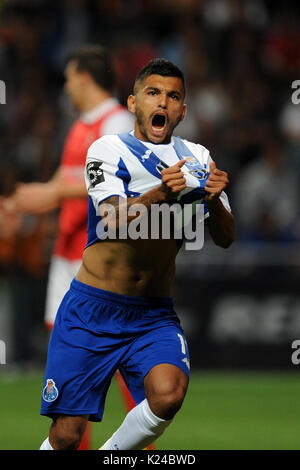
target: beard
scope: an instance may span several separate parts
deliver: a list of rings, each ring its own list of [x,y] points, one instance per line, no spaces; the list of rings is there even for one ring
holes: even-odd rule
[[[146,122],[147,120],[144,114],[141,109],[136,109],[135,117],[139,128],[139,130],[144,137],[149,141],[150,141],[150,139],[147,130]]]

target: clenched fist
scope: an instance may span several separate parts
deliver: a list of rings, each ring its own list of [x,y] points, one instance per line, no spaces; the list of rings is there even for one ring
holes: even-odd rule
[[[210,163],[210,175],[206,182],[205,189],[206,193],[209,193],[205,197],[205,201],[211,201],[218,198],[229,182],[228,175],[227,173],[216,168],[215,162],[214,161]]]
[[[173,197],[186,188],[186,179],[183,172],[181,171],[181,167],[187,162],[183,159],[176,163],[176,164],[165,169],[161,172],[162,178],[162,187],[163,191],[167,194],[168,198],[172,198]]]

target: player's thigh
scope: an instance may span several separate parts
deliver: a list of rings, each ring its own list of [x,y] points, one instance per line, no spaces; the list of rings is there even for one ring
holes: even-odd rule
[[[59,312],[49,343],[42,396],[41,414],[46,416],[61,415],[79,416],[89,414],[92,420],[98,421],[102,419],[105,401],[110,382],[118,366],[119,358],[123,355],[122,348],[116,350],[114,341],[109,338],[94,334],[85,328],[80,328],[68,321],[61,321],[61,313],[64,314],[63,309],[64,305],[69,303],[65,300]]]
[[[75,416],[89,414],[91,420],[100,421],[102,417],[107,391],[111,380],[118,366],[119,359],[124,354],[122,338],[101,332],[95,333],[94,323],[100,323],[101,319],[104,326],[103,315],[98,299],[90,298],[86,295],[82,296],[72,287],[64,297],[57,314],[56,319],[49,343],[42,395],[41,414],[48,416],[61,414]]]

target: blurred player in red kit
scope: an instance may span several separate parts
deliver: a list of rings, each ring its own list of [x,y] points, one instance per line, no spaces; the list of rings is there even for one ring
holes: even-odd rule
[[[87,151],[93,141],[107,134],[115,134],[132,130],[134,123],[133,116],[119,102],[114,96],[115,78],[111,56],[105,48],[97,45],[89,45],[81,48],[68,57],[65,72],[65,88],[73,105],[80,113],[79,117],[73,124],[66,138],[60,165],[51,179],[46,183],[19,184],[14,194],[3,202],[3,207],[9,213],[19,213],[43,214],[60,208],[58,231],[53,254],[51,259],[47,291],[45,314],[45,323],[51,332],[58,308],[80,266],[83,252],[87,239],[88,201],[87,192],[84,180],[84,170]],[[127,411],[132,408],[135,404],[122,378],[118,372],[117,377]],[[90,431],[88,427],[80,449],[90,449]]]

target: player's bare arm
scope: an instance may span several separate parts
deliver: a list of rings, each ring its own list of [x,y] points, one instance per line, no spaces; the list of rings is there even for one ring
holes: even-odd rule
[[[205,190],[207,194],[205,198],[209,211],[210,216],[208,222],[209,232],[214,242],[225,249],[231,245],[235,238],[234,216],[225,208],[220,200],[220,196],[223,190],[225,189],[229,182],[227,173],[216,168],[215,162],[210,162],[210,175],[206,183]]]
[[[99,207],[104,206],[106,210],[102,221],[109,227],[111,223],[115,224],[118,229],[120,221],[124,220],[128,224],[140,214],[128,215],[129,208],[136,204],[141,204],[146,212],[150,209],[152,204],[156,204],[163,203],[175,197],[178,193],[186,188],[186,179],[181,169],[186,160],[182,160],[170,167],[165,169],[161,172],[162,178],[162,183],[156,187],[140,196],[127,199],[115,196],[113,196],[105,200]]]

